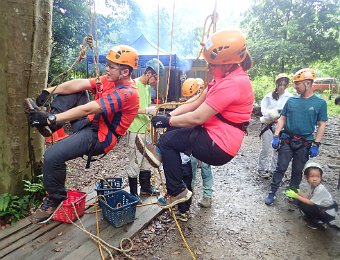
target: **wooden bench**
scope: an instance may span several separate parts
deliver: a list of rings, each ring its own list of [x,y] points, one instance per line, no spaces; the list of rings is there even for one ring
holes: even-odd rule
[[[41,225],[31,224],[27,218],[22,220],[10,227],[0,231],[0,258],[11,259],[73,259],[100,259],[100,255],[97,243],[91,239],[89,235],[74,225],[53,221],[45,225]],[[99,237],[111,245],[119,248],[120,243],[123,238],[132,238],[162,212],[162,208],[154,204],[136,208],[136,217],[135,221],[116,229],[104,220],[101,212],[98,213],[100,233]],[[92,213],[81,216],[81,221],[87,231],[96,235],[96,214]],[[92,205],[95,201],[96,196],[96,192],[92,190],[88,192],[86,205]],[[146,204],[157,201],[155,197],[150,197],[142,202]],[[91,206],[85,211],[92,212],[96,209]],[[104,256],[107,257],[108,253],[103,249]],[[79,219],[74,223],[81,225]]]

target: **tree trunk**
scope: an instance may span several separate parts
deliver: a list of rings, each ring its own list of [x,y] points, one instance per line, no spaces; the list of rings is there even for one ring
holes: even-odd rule
[[[0,15],[0,48],[1,52],[0,59],[0,176],[0,194],[7,192],[14,194],[20,194],[23,190],[22,180],[31,178],[39,173],[44,146],[43,138],[37,133],[36,129],[29,127],[27,119],[23,109],[23,99],[27,97],[36,97],[46,85],[51,47],[52,0],[1,0]]]

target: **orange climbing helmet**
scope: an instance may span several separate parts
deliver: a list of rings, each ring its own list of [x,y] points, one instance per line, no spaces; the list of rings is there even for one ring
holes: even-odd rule
[[[111,49],[106,57],[109,60],[115,63],[120,64],[128,65],[134,69],[138,69],[138,55],[137,51],[133,48],[129,46],[125,45],[118,45]]]
[[[246,58],[247,54],[247,50],[246,46],[245,37],[240,31],[232,30],[223,30],[213,34],[207,41],[204,45],[203,52],[203,56],[206,61],[210,64],[238,64],[242,62]]]
[[[293,78],[294,82],[297,82],[305,80],[314,80],[316,77],[314,70],[310,68],[305,68],[300,70],[295,73]]]
[[[196,94],[201,87],[202,89],[204,85],[204,81],[202,79],[198,78],[189,78],[185,80],[182,86],[182,96],[185,97],[190,97]]]

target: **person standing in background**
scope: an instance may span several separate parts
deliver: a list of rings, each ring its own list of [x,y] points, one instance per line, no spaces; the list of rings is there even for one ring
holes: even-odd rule
[[[277,151],[274,151],[271,146],[271,142],[273,138],[274,133],[277,120],[280,116],[280,113],[288,99],[294,95],[286,91],[289,84],[289,76],[285,73],[281,73],[276,76],[275,81],[276,86],[274,91],[269,93],[265,95],[261,102],[261,110],[262,116],[260,120],[262,124],[262,128],[260,133],[261,143],[261,148],[259,156],[258,172],[259,176],[266,179],[271,177],[273,172],[276,168],[277,162]]]
[[[146,136],[149,119],[149,115],[155,115],[157,110],[155,106],[149,106],[151,103],[151,98],[150,85],[156,84],[158,80],[158,73],[161,74],[164,70],[164,66],[160,60],[153,58],[146,63],[146,68],[144,74],[135,80],[139,95],[139,108],[138,113],[128,130],[129,164],[127,168],[129,186],[131,194],[139,197],[138,192],[138,178],[139,176],[140,190],[140,194],[148,196],[156,195],[157,191],[151,184],[151,171],[152,167],[142,153],[136,148],[135,141],[137,133],[143,140]]]

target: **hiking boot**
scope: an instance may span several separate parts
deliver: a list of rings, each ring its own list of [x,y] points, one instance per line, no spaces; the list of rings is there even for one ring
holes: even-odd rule
[[[260,177],[266,179],[268,179],[272,177],[272,172],[266,171],[258,171],[259,178]]]
[[[58,202],[49,198],[50,197],[45,197],[42,203],[36,211],[31,215],[30,219],[31,223],[36,224],[43,224],[49,221],[53,216],[58,209],[62,206],[62,202]]]
[[[141,188],[140,190],[140,194],[144,196],[156,196],[160,194],[159,190],[152,185],[151,184],[150,189],[146,190],[145,190]]]
[[[151,171],[140,171],[139,178],[140,186],[141,186],[140,190],[140,194],[142,195],[149,196],[155,195],[159,195],[159,191],[151,184]]]
[[[23,104],[25,113],[28,114],[31,112],[29,111],[42,111],[31,98],[27,98],[25,99]],[[36,128],[42,136],[47,137],[51,136],[52,134],[52,133],[51,129],[47,126],[35,126]]]
[[[275,194],[274,192],[270,192],[267,196],[265,200],[265,204],[269,206],[273,204],[276,198]]]
[[[152,166],[156,168],[159,168],[161,164],[161,156],[159,148],[152,144],[145,144],[145,143],[142,138],[138,135],[136,137],[136,142],[135,140],[138,149],[141,153],[145,155],[145,157]]]
[[[184,202],[190,199],[192,195],[192,192],[187,189],[184,190],[176,196],[166,195],[165,196],[158,199],[158,205],[163,208],[166,209],[174,206],[182,202]]]
[[[211,198],[207,198],[203,197],[203,198],[199,203],[199,205],[203,208],[211,208],[212,200]]]
[[[176,219],[183,222],[187,222],[191,216],[190,217],[190,212],[188,211],[183,213],[181,212],[177,212],[175,213]]]

